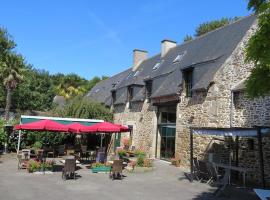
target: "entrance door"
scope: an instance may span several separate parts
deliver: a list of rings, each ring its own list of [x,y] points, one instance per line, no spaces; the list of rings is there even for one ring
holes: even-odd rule
[[[162,126],[160,127],[161,139],[161,143],[160,148],[161,146],[160,153],[160,158],[165,160],[169,160],[175,156],[175,126]]]

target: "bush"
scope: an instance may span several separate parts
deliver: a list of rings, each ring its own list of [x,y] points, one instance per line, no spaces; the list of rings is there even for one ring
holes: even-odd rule
[[[105,166],[105,164],[97,162],[92,164],[92,168],[101,167]]]
[[[119,156],[121,158],[125,156],[126,156],[127,153],[126,150],[120,149],[116,151],[118,152],[117,153]]]
[[[42,143],[38,141],[34,143],[33,147],[36,151],[37,150],[42,148]]]
[[[40,170],[41,165],[39,164],[41,163],[34,160],[30,160],[27,165],[27,169],[29,173],[35,172]]]
[[[136,157],[141,157],[139,156],[144,157],[145,157],[146,154],[145,151],[141,150],[138,149],[137,151],[136,149],[134,153]]]
[[[143,156],[139,156],[137,159],[137,161],[136,165],[140,167],[144,167],[144,157]]]
[[[0,118],[0,147],[3,146],[7,138],[5,137],[7,137],[5,132],[4,129],[4,120],[1,120]]]
[[[55,163],[53,162],[55,161],[46,161],[45,163],[41,163],[37,161],[33,160],[30,160],[27,165],[27,169],[29,173],[31,173],[42,170],[49,170],[49,171],[53,170],[53,167]]]

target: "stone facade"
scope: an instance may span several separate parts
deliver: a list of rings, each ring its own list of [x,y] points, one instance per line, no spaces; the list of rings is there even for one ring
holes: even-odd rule
[[[252,100],[247,99],[242,92],[236,93],[233,100],[232,90],[235,85],[248,77],[253,66],[252,64],[248,64],[244,62],[245,53],[244,49],[250,37],[256,29],[256,22],[246,34],[223,65],[215,74],[214,80],[206,91],[194,91],[192,97],[187,97],[184,90],[179,97],[179,102],[176,107],[176,137],[175,152],[176,156],[181,158],[183,165],[189,165],[190,161],[190,127],[252,127],[256,125],[261,126],[270,126],[270,97],[260,98]],[[156,156],[156,148],[159,148],[159,144],[157,126],[157,107],[146,101],[131,104],[131,109],[126,105],[114,105],[114,122],[127,125],[133,125],[133,145],[145,150],[152,157]],[[194,135],[194,156],[204,159],[208,159],[208,153],[221,153],[219,160],[228,160],[228,156],[226,157],[229,153],[226,149],[223,137],[219,138],[210,136],[204,136]],[[255,180],[259,180],[258,146],[255,138],[253,143],[254,149],[248,149],[248,139],[240,138],[239,145],[239,165],[251,168],[253,171],[250,176]],[[267,178],[270,179],[270,140],[264,137],[263,142],[264,146],[265,172]],[[234,140],[230,141],[232,139],[224,138],[232,144],[236,144]]]
[[[144,102],[132,102],[130,106],[124,105],[123,104],[114,106],[114,122],[127,125],[133,125],[133,132],[132,145],[140,149],[145,150],[150,157],[154,157],[155,147],[156,127],[157,121],[156,112],[156,108],[148,103]]]

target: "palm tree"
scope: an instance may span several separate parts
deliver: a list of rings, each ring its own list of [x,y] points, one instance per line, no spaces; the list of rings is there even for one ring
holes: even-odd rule
[[[8,121],[9,119],[9,114],[12,103],[12,94],[17,85],[22,79],[22,74],[24,67],[24,62],[22,57],[21,56],[14,53],[9,53],[4,56],[1,63],[0,64],[0,76],[3,81],[4,85],[6,89],[6,99],[5,116],[5,120]]]

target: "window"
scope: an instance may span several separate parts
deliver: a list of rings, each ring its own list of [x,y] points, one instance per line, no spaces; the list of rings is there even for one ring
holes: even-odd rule
[[[161,63],[156,63],[154,67],[151,69],[154,71],[158,69],[160,67]]]
[[[186,53],[186,51],[183,52],[176,56],[176,57],[173,62],[173,63],[180,62],[182,60]]]
[[[140,71],[136,71],[133,76],[135,77],[136,76],[140,73]]]
[[[116,100],[116,91],[112,91],[112,99],[113,103],[112,101],[113,104]]]
[[[146,98],[149,99],[152,93],[152,80],[148,80],[148,82],[147,80],[145,84],[146,92]]]
[[[126,80],[130,78],[132,74],[133,73],[129,73],[127,77],[126,76]]]
[[[133,98],[133,88],[134,87],[130,86],[128,88],[128,101],[130,102]]]
[[[187,97],[191,97],[192,95],[192,88],[193,84],[192,86],[193,80],[193,70],[191,69],[187,70],[184,73],[184,79],[185,85],[186,95]]]
[[[237,91],[239,92],[234,92],[233,95],[233,102],[236,109],[241,109],[243,106],[241,102],[241,92]]]

